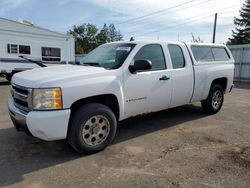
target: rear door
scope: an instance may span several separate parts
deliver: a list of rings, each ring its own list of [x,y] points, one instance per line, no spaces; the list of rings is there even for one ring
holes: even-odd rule
[[[171,76],[173,89],[172,92],[172,98],[171,102],[170,107],[173,107],[182,105],[187,104],[189,103],[192,96],[193,90],[193,80],[194,82],[193,66],[191,61],[190,56],[184,44],[168,44],[167,46],[169,53],[171,61],[172,66],[171,70],[172,78]]]

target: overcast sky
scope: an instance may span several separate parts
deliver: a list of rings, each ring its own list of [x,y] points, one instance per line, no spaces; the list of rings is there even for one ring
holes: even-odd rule
[[[117,28],[123,33],[125,41],[132,36],[136,39],[141,40],[155,40],[155,39],[176,41],[179,37],[179,41],[191,41],[191,33],[199,37],[206,42],[211,42],[213,29],[214,13],[218,11],[218,21],[216,42],[221,43],[226,42],[231,33],[234,28],[233,20],[234,16],[239,16],[238,12],[244,1],[245,0],[156,0],[0,0],[0,17],[16,20],[22,18],[30,20],[36,25],[60,32],[65,33],[74,25],[88,22],[93,23],[99,27],[102,27],[103,23],[114,23]]]

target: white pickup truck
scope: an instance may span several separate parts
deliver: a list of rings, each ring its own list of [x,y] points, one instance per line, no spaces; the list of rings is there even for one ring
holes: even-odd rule
[[[222,106],[224,98],[224,94],[229,92],[233,89],[234,59],[225,45],[172,42],[148,41],[132,41],[130,42],[118,42],[101,45],[83,58],[79,65],[65,65],[34,69],[15,74],[11,83],[11,95],[8,100],[8,104],[10,116],[17,130],[21,130],[41,139],[51,141],[51,140],[66,139],[75,150],[81,153],[87,152],[92,153],[103,149],[110,144],[116,134],[117,122],[126,118],[175,107],[201,100],[203,110],[210,115],[218,112]]]

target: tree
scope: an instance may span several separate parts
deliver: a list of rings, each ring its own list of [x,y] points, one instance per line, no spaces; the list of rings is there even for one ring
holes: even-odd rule
[[[228,40],[227,44],[249,44],[250,42],[250,0],[245,0],[245,4],[244,2],[243,5],[240,11],[239,10],[240,15],[237,19],[237,17],[234,18],[234,23],[236,26],[235,31],[232,31],[232,38],[229,38],[229,42]]]
[[[76,54],[85,54],[89,52],[95,48],[100,45],[108,42],[112,42],[122,40],[123,37],[119,30],[115,28],[114,24],[110,24],[108,27],[107,24],[104,24],[102,29],[99,32],[99,30],[95,25],[88,23],[84,23],[83,25],[77,26],[74,25],[72,31],[71,29],[68,33],[73,35],[75,38],[75,50]]]
[[[97,37],[98,30],[96,26],[92,24],[89,23],[78,26],[73,26],[73,30],[70,30],[68,33],[72,34],[75,38],[75,46],[76,54],[88,53],[90,51],[97,46],[96,35]]]
[[[116,41],[120,41],[123,40],[123,36],[120,31],[121,30],[117,30],[116,39]]]
[[[107,41],[110,42],[119,41],[123,39],[123,37],[120,31],[115,28],[114,24],[110,24],[108,28],[107,35]]]
[[[97,36],[97,41],[99,45],[103,44],[107,42],[108,42],[108,25],[107,27],[106,22],[103,27],[100,31],[98,35]]]

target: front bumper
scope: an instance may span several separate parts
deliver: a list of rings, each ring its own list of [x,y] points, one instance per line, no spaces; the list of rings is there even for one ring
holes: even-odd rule
[[[27,113],[15,107],[13,99],[9,96],[8,103],[9,113],[12,121],[14,125],[18,131],[25,131],[25,132],[43,140],[48,140],[46,141],[65,139],[67,135],[68,126],[70,114],[70,110],[68,109],[64,110],[50,111],[32,111]]]
[[[27,113],[23,112],[25,111],[20,110],[14,106],[13,100],[10,97],[8,100],[8,104],[10,117],[17,131],[23,131],[28,134],[31,135],[31,134],[27,126],[26,121],[26,117]]]

